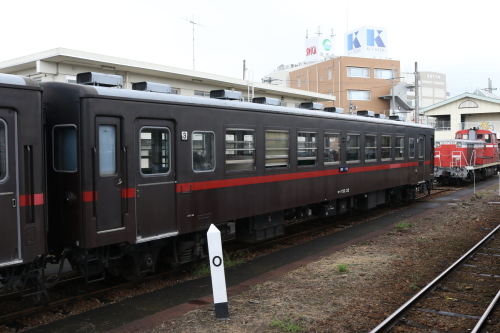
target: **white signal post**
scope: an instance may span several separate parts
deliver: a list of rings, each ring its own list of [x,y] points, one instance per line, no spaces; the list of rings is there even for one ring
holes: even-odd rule
[[[220,320],[228,320],[229,316],[226,286],[224,268],[222,245],[221,236],[220,232],[216,226],[212,224],[207,233],[208,248],[209,252],[210,266],[212,285],[215,310],[216,318]]]

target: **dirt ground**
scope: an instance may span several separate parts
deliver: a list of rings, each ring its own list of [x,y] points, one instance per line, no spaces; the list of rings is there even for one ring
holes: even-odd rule
[[[164,323],[147,332],[151,333],[168,332],[369,332],[416,293],[422,287],[431,281],[447,267],[487,234],[499,223],[498,215],[500,204],[490,203],[500,201],[498,186],[493,186],[461,201],[444,202],[440,208],[432,211],[425,217],[404,220],[397,224],[391,232],[341,251],[293,271],[280,278],[253,286],[249,291],[228,299],[231,320],[221,321],[215,319],[213,305],[203,306],[183,316]],[[450,332],[458,328],[452,325],[441,329]]]

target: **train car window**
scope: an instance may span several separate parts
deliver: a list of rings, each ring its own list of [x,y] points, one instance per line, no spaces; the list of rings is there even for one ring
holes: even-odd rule
[[[370,162],[376,161],[377,159],[377,136],[375,135],[365,135],[365,161]]]
[[[145,175],[164,174],[168,173],[170,168],[170,133],[168,128],[158,127],[145,127],[141,129],[140,135],[141,155],[141,173]]]
[[[242,129],[227,129],[226,132],[226,171],[230,171],[255,170],[255,153],[254,130]]]
[[[340,133],[325,133],[324,136],[325,145],[324,146],[324,163],[328,165],[333,164],[338,164],[340,160],[340,149],[341,151],[340,142]]]
[[[53,166],[56,171],[61,172],[73,172],[77,171],[77,130],[75,125],[61,125],[53,127]]]
[[[6,179],[7,175],[7,136],[6,134],[7,130],[6,125],[4,121],[0,119],[0,182],[1,182]]]
[[[298,151],[297,166],[308,166],[316,164],[317,156],[317,141],[316,139],[317,133],[313,132],[298,132],[297,137],[298,147]]]
[[[116,174],[116,130],[117,130],[115,125],[99,125],[99,172],[101,176],[107,176]]]
[[[348,134],[347,136],[346,149],[346,161],[349,162],[359,162],[360,158],[360,135],[358,134]]]
[[[424,137],[421,137],[417,139],[418,155],[418,156],[420,159],[424,158],[424,140],[425,142]]]
[[[404,157],[404,143],[405,141],[403,136],[396,136],[396,140],[395,147],[396,149],[395,154],[395,158],[398,159],[403,159]]]
[[[384,160],[390,160],[392,156],[391,155],[392,148],[391,141],[391,136],[389,135],[382,135],[381,138],[381,159]]]
[[[409,141],[409,158],[414,158],[415,156],[415,145],[414,138],[410,138]]]
[[[267,130],[265,134],[265,144],[266,148],[265,157],[265,164],[266,168],[270,168],[289,167],[289,131],[271,130]]]
[[[215,145],[215,136],[213,132],[193,132],[192,137],[193,163],[193,170],[196,172],[200,172],[213,171],[215,168],[215,153],[214,149]]]
[[[484,137],[485,142],[488,143],[492,143],[492,142],[491,138],[489,134],[485,134]]]

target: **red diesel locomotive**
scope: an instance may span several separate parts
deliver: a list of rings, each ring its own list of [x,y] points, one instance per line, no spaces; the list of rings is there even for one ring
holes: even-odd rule
[[[490,131],[475,128],[468,130],[463,130],[456,132],[455,139],[447,140],[436,140],[435,146],[434,167],[434,175],[437,181],[446,182],[453,180],[456,181],[471,181],[484,179],[497,173],[500,167],[498,142],[496,133]]]

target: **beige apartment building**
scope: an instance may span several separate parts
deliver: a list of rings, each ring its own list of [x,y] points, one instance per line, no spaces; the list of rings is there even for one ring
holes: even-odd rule
[[[411,109],[406,102],[406,96],[401,95],[406,93],[406,84],[399,84],[400,61],[389,59],[363,58],[343,56],[333,58],[294,70],[289,72],[290,82],[290,88],[300,89],[321,94],[336,96],[336,101],[323,101],[326,107],[333,106],[343,108],[346,112],[360,110],[369,110],[389,116],[394,113],[407,111]],[[394,100],[392,94],[393,83],[394,88]],[[395,105],[391,106],[393,99]]]

